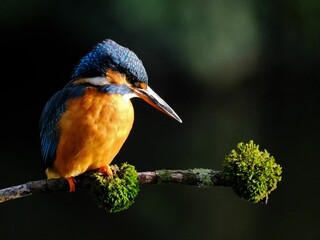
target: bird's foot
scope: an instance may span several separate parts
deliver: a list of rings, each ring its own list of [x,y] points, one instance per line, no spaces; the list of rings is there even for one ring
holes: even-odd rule
[[[100,167],[99,172],[106,174],[109,178],[113,178],[113,172],[111,167],[109,166],[111,165],[107,165]]]
[[[76,179],[73,177],[68,177],[67,180],[69,184],[70,189],[69,192],[75,192],[75,187]]]

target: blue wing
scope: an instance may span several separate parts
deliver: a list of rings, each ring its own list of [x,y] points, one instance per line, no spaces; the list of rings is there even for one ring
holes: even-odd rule
[[[43,159],[43,165],[45,168],[50,167],[53,163],[55,159],[56,152],[59,141],[59,130],[57,125],[62,116],[66,109],[66,105],[69,100],[83,95],[86,86],[71,86],[69,85],[64,88],[56,93],[51,98],[46,104],[43,110],[42,114],[40,118],[40,134],[41,152]]]

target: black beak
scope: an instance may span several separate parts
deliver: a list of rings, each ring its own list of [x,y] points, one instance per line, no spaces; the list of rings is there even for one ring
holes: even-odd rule
[[[146,89],[138,88],[134,88],[133,90],[136,95],[154,107],[159,110],[178,121],[182,124],[182,120],[180,118],[168,104],[160,97],[159,97],[148,85]]]

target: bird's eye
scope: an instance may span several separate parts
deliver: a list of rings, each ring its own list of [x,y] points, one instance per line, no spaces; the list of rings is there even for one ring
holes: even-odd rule
[[[135,82],[133,83],[136,88],[146,89],[147,88],[147,84],[145,83],[137,82]]]
[[[138,82],[134,82],[135,87],[138,87],[136,88],[140,87],[140,83]]]

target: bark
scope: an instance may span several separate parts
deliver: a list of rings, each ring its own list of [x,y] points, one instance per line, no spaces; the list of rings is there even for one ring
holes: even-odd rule
[[[144,172],[138,172],[138,180],[140,185],[163,184],[180,184],[201,187],[227,186],[223,178],[221,171],[215,171],[211,169],[202,169],[177,170],[160,170]],[[49,179],[27,182],[27,183],[3,189],[0,189],[0,203],[11,200],[28,196],[35,194],[44,194],[56,192],[69,192],[69,186],[68,181],[64,178],[58,178],[56,179]],[[76,189],[89,189],[91,185],[91,179],[88,174],[85,173],[75,178],[76,180]]]

